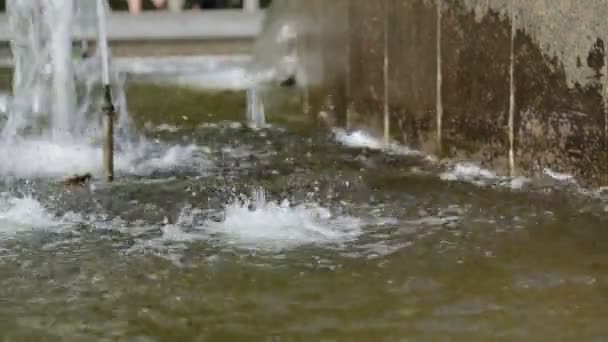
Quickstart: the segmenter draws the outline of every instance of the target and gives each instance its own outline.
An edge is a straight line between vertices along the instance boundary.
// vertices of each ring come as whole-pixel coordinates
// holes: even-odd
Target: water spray
[[[97,45],[100,50],[102,70],[102,81],[104,89],[103,122],[104,145],[103,148],[103,160],[104,176],[107,182],[112,182],[114,178],[114,163],[113,156],[114,152],[113,133],[113,124],[115,112],[112,96],[110,82],[109,59],[106,22],[106,15],[105,0],[97,0],[98,32],[98,38]]]

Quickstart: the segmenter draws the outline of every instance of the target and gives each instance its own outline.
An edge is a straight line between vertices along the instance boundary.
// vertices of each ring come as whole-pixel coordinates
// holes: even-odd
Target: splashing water
[[[321,244],[344,243],[356,239],[361,233],[361,224],[358,219],[347,217],[335,217],[328,209],[312,204],[305,204],[292,207],[288,200],[277,203],[267,201],[265,192],[261,189],[253,193],[252,200],[240,201],[236,200],[225,208],[225,216],[222,222],[209,222],[207,229],[210,233],[224,235],[233,244],[245,247],[250,247],[274,249],[284,249],[309,244]]]
[[[0,193],[0,237],[10,236],[21,231],[30,231],[38,229],[47,229],[50,227],[54,227],[58,224],[55,219],[42,204],[30,196],[26,196],[19,198],[6,193]]]
[[[294,15],[295,10],[298,6],[297,2],[287,0],[274,2],[268,10],[269,12],[267,17],[272,19],[264,21],[264,26],[261,34],[256,41],[254,48],[253,58],[250,64],[250,74],[259,82],[263,82],[283,80],[291,76],[296,75],[298,79],[298,84],[306,84],[302,68],[301,61],[298,57],[297,37],[307,32],[302,32],[306,26],[301,16]]]
[[[9,95],[5,93],[0,93],[0,114],[5,114],[8,112],[9,102]]]
[[[354,241],[363,233],[362,228],[363,224],[361,220],[353,217],[335,215],[328,209],[312,203],[307,203],[294,206],[287,200],[280,202],[267,201],[265,191],[260,189],[253,192],[251,199],[235,199],[225,207],[222,220],[200,219],[201,210],[188,207],[183,209],[176,223],[162,227],[163,236],[162,241],[184,242],[201,240],[214,242],[220,245],[227,245],[239,248],[263,251],[277,252],[308,245],[340,246]]]
[[[265,111],[262,97],[259,95],[259,91],[257,87],[253,87],[247,90],[247,118],[250,124],[254,127],[259,128],[263,127],[266,123]]]
[[[75,2],[71,0],[57,0],[51,1],[31,0],[29,1],[12,1],[7,4],[11,36],[13,36],[11,47],[15,64],[13,82],[13,97],[7,121],[2,130],[2,139],[13,141],[25,136],[43,136],[51,140],[77,141],[88,140],[100,133],[98,116],[101,100],[99,95],[100,65],[99,52],[87,58],[73,58],[72,35],[77,26],[83,26],[82,31],[96,27],[94,20],[84,20],[80,17],[88,16],[93,9],[84,6],[90,2]]]
[[[366,148],[372,150],[381,150],[391,154],[407,156],[422,156],[421,152],[410,148],[406,146],[393,141],[387,143],[379,139],[364,131],[358,130],[350,132],[339,128],[334,128],[333,133],[336,141],[345,146],[351,148]],[[433,156],[426,156],[426,159],[430,160],[434,160]]]
[[[2,100],[6,114],[3,124],[0,128],[0,174],[9,177],[36,177],[68,175],[81,172],[100,173],[102,153],[102,123],[103,89],[102,58],[110,59],[110,51],[100,49],[80,55],[73,48],[72,40],[74,34],[89,35],[96,33],[99,39],[106,39],[105,25],[98,25],[105,16],[96,11],[108,11],[106,1],[99,0],[97,9],[95,1],[53,0],[14,0],[7,3],[12,38],[11,47],[14,61],[13,96]],[[192,156],[192,149],[181,149],[186,153],[183,158],[175,158],[175,149],[150,143],[145,139],[134,134],[134,127],[126,110],[126,98],[124,90],[125,78],[110,67],[110,83],[116,107],[119,111],[114,132],[117,170],[130,171],[139,169],[146,163],[142,160],[150,155],[159,160],[169,160],[159,155],[160,150],[172,154],[170,160],[183,160]],[[155,163],[159,167],[168,166]]]

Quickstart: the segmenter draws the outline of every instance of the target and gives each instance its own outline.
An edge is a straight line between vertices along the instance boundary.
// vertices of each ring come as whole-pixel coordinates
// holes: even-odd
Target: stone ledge
[[[178,13],[149,11],[137,15],[121,12],[114,12],[108,16],[108,37],[110,41],[143,41],[176,40],[240,39],[244,38],[253,39],[260,33],[265,14],[265,11],[254,11],[248,12],[240,10],[216,10],[205,12],[184,12]],[[10,41],[10,36],[8,28],[8,16],[0,13],[0,42]],[[88,30],[84,31],[76,30],[74,34],[74,40],[95,40],[95,30]]]

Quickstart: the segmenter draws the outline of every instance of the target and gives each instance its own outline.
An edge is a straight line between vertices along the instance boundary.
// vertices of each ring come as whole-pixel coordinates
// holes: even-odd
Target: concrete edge
[[[219,10],[203,12],[182,12],[178,13],[166,12],[145,12],[138,15],[132,15],[128,13],[120,12],[111,13],[108,18],[108,37],[110,41],[146,41],[169,40],[195,40],[218,39],[254,38],[260,33],[265,15],[265,11]],[[11,37],[8,28],[8,16],[0,13],[0,42],[10,41]],[[75,29],[73,35],[75,40],[94,40],[96,36],[94,27],[89,29]]]

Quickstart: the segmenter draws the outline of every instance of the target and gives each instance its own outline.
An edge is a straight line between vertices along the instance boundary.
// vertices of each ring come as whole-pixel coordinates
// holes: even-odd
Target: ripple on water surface
[[[63,177],[74,174],[91,173],[95,175],[101,175],[102,165],[102,147],[91,144],[69,141],[37,139],[31,140],[17,140],[7,143],[0,144],[0,176],[18,178]],[[141,141],[124,147],[118,146],[115,157],[115,168],[118,173],[147,176],[157,171],[170,171],[176,168],[192,167],[198,170],[210,167],[211,163],[206,154],[206,150],[194,145],[170,145],[162,143],[156,143],[142,139]]]
[[[276,332],[310,337],[323,330],[345,338],[376,332],[412,337],[418,331],[434,336],[448,335],[493,337],[517,329],[520,338],[553,334],[545,327],[568,324],[570,308],[580,306],[577,318],[601,328],[605,325],[592,316],[606,308],[596,291],[606,284],[604,250],[600,243],[602,217],[581,212],[575,204],[525,193],[493,190],[484,185],[502,182],[503,178],[475,166],[461,164],[429,176],[403,176],[399,165],[383,165],[373,171],[332,158],[345,153],[334,146],[318,146],[295,167],[280,167],[281,172],[262,177],[258,169],[273,169],[307,153],[307,146],[298,145],[297,155],[283,139],[270,154],[265,141],[275,139],[272,132],[264,137],[252,134],[234,149],[233,132],[227,132],[206,148],[180,139],[180,145],[160,144],[130,158],[119,167],[128,175],[145,175],[161,170],[167,177],[155,182],[132,177],[107,188],[65,190],[36,180],[34,197],[12,192],[0,196],[0,253],[11,256],[2,259],[3,278],[0,297],[10,299],[0,307],[0,330],[21,333],[37,329],[40,336],[51,333],[71,337],[114,336],[168,336],[188,341],[200,335],[222,337],[218,330],[242,337],[253,331]],[[3,172],[50,176],[68,171],[43,158],[57,149],[83,163],[96,163],[99,151],[33,144],[4,155],[21,159],[21,166],[1,164]],[[393,183],[367,184],[392,166],[400,173]],[[212,156],[242,172],[218,171],[207,177],[203,171],[214,166]],[[61,234],[45,234],[40,238],[15,243],[17,233],[48,230]],[[259,187],[268,188],[268,199],[260,189],[251,196],[232,196]],[[355,136],[353,146],[358,149],[367,137]],[[579,261],[591,256],[596,258],[589,268]],[[330,160],[336,164],[318,167],[312,162]],[[196,170],[197,177],[183,177],[182,171]],[[202,127],[209,135],[224,128]],[[16,315],[23,326],[9,325]],[[371,142],[373,148],[384,149],[383,145]],[[593,239],[585,237],[585,232],[593,232]],[[301,140],[282,136],[288,142]],[[239,158],[249,162],[231,163]]]
[[[162,226],[161,240],[167,242],[188,242],[205,241],[221,247],[227,246],[248,250],[274,252],[279,252],[307,245],[333,247],[339,247],[354,241],[362,234],[363,221],[354,217],[343,215],[335,215],[328,209],[313,203],[305,203],[297,205],[291,205],[287,199],[280,202],[267,201],[262,190],[254,194],[253,199],[235,199],[221,211],[211,215],[216,217],[212,218],[199,209],[195,209],[189,206],[183,209],[175,223]]]

